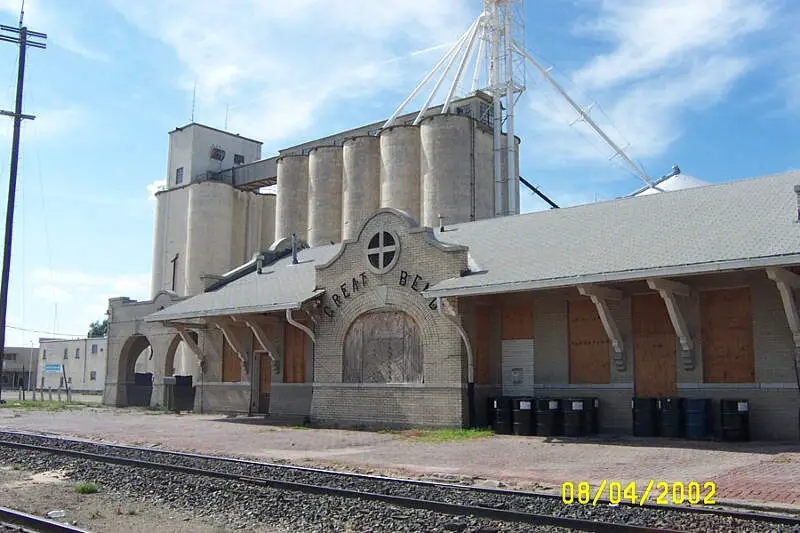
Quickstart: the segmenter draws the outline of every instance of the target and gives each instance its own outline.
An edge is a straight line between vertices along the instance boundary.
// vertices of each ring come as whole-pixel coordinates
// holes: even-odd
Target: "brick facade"
[[[680,280],[692,289],[689,298],[678,297],[678,304],[684,315],[694,343],[692,368],[685,364],[680,344],[676,342],[677,378],[677,396],[689,398],[713,398],[715,425],[719,425],[719,399],[730,398],[749,399],[751,404],[750,421],[752,438],[762,440],[796,440],[798,435],[798,410],[800,406],[792,361],[794,346],[777,288],[762,269],[701,276],[685,277]],[[600,427],[603,432],[630,434],[632,425],[630,401],[634,394],[634,379],[631,296],[649,291],[645,282],[633,282],[612,286],[622,291],[623,299],[608,303],[624,342],[623,366],[614,363],[614,352],[610,347],[611,369],[610,383],[593,385],[570,385],[569,380],[569,347],[567,308],[569,299],[583,298],[576,289],[554,290],[513,296],[513,301],[528,297],[534,304],[535,358],[535,387],[531,395],[557,398],[580,397],[597,397],[601,400]],[[700,291],[749,286],[752,297],[753,353],[757,380],[753,383],[704,383],[700,306]],[[492,345],[492,384],[476,387],[477,422],[486,424],[484,398],[492,394],[499,394],[502,386],[499,368],[501,362],[499,336],[501,324],[496,315],[491,324],[494,334]],[[474,306],[487,303],[495,307],[495,315],[512,296],[499,296],[467,298],[461,303],[465,316],[464,322],[474,343]]]

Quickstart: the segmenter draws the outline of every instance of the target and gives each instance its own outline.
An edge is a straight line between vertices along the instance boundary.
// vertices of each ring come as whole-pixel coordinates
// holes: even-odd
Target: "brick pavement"
[[[419,477],[471,479],[476,483],[496,484],[500,482],[523,488],[558,491],[563,481],[586,481],[597,487],[603,480],[622,482],[623,487],[632,480],[644,488],[650,479],[669,482],[712,481],[717,484],[717,501],[731,500],[751,504],[787,504],[800,507],[800,444],[694,442],[622,438],[573,441],[550,440],[538,437],[496,436],[472,440],[437,443],[414,441],[395,434],[334,430],[312,430],[266,425],[259,419],[230,419],[217,415],[182,415],[154,413],[130,409],[91,408],[72,412],[22,411],[0,410],[0,429],[23,430],[66,435],[109,442],[149,445],[167,449],[331,466],[356,470]]]

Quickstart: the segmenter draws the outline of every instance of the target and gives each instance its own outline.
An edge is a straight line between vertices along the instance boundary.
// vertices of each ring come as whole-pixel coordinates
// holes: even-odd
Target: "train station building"
[[[176,268],[158,284],[150,301],[137,302],[121,297],[110,301],[109,357],[105,404],[128,405],[136,387],[133,369],[138,355],[148,348],[154,363],[150,405],[165,403],[165,376],[192,374],[194,411],[244,413],[303,418],[319,424],[345,427],[486,426],[490,396],[599,397],[600,432],[630,434],[632,397],[732,398],[749,400],[752,439],[796,439],[800,406],[797,361],[800,345],[800,323],[794,291],[800,287],[800,171],[520,215],[424,225],[410,211],[381,205],[357,218],[356,226],[332,244],[307,243],[307,234],[250,243],[250,259],[224,272],[202,272],[202,290],[190,295],[163,287],[168,278],[175,288]],[[199,180],[189,187],[233,187],[223,182]]]

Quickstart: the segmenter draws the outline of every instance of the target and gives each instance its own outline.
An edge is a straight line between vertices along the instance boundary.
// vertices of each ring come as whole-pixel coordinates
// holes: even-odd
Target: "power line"
[[[7,325],[6,328],[14,330],[19,331],[49,335],[69,337],[77,337],[82,338],[87,336],[83,334],[64,333],[45,331],[18,327]]]

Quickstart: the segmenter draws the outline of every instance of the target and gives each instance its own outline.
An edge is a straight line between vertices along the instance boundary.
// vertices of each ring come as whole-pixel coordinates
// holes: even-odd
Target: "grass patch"
[[[84,402],[69,402],[21,400],[8,400],[0,405],[0,409],[12,409],[35,410],[62,411],[77,409],[81,409],[86,407],[101,406],[101,404],[95,404]]]
[[[479,428],[474,429],[415,429],[393,432],[411,440],[427,442],[446,442],[458,440],[464,440],[489,437],[495,433],[489,429]]]
[[[291,429],[302,430],[308,430],[313,429],[312,427],[304,425],[294,425],[290,426]]]
[[[82,481],[75,484],[74,491],[79,494],[93,494],[98,492],[98,487],[95,483],[91,482]]]

